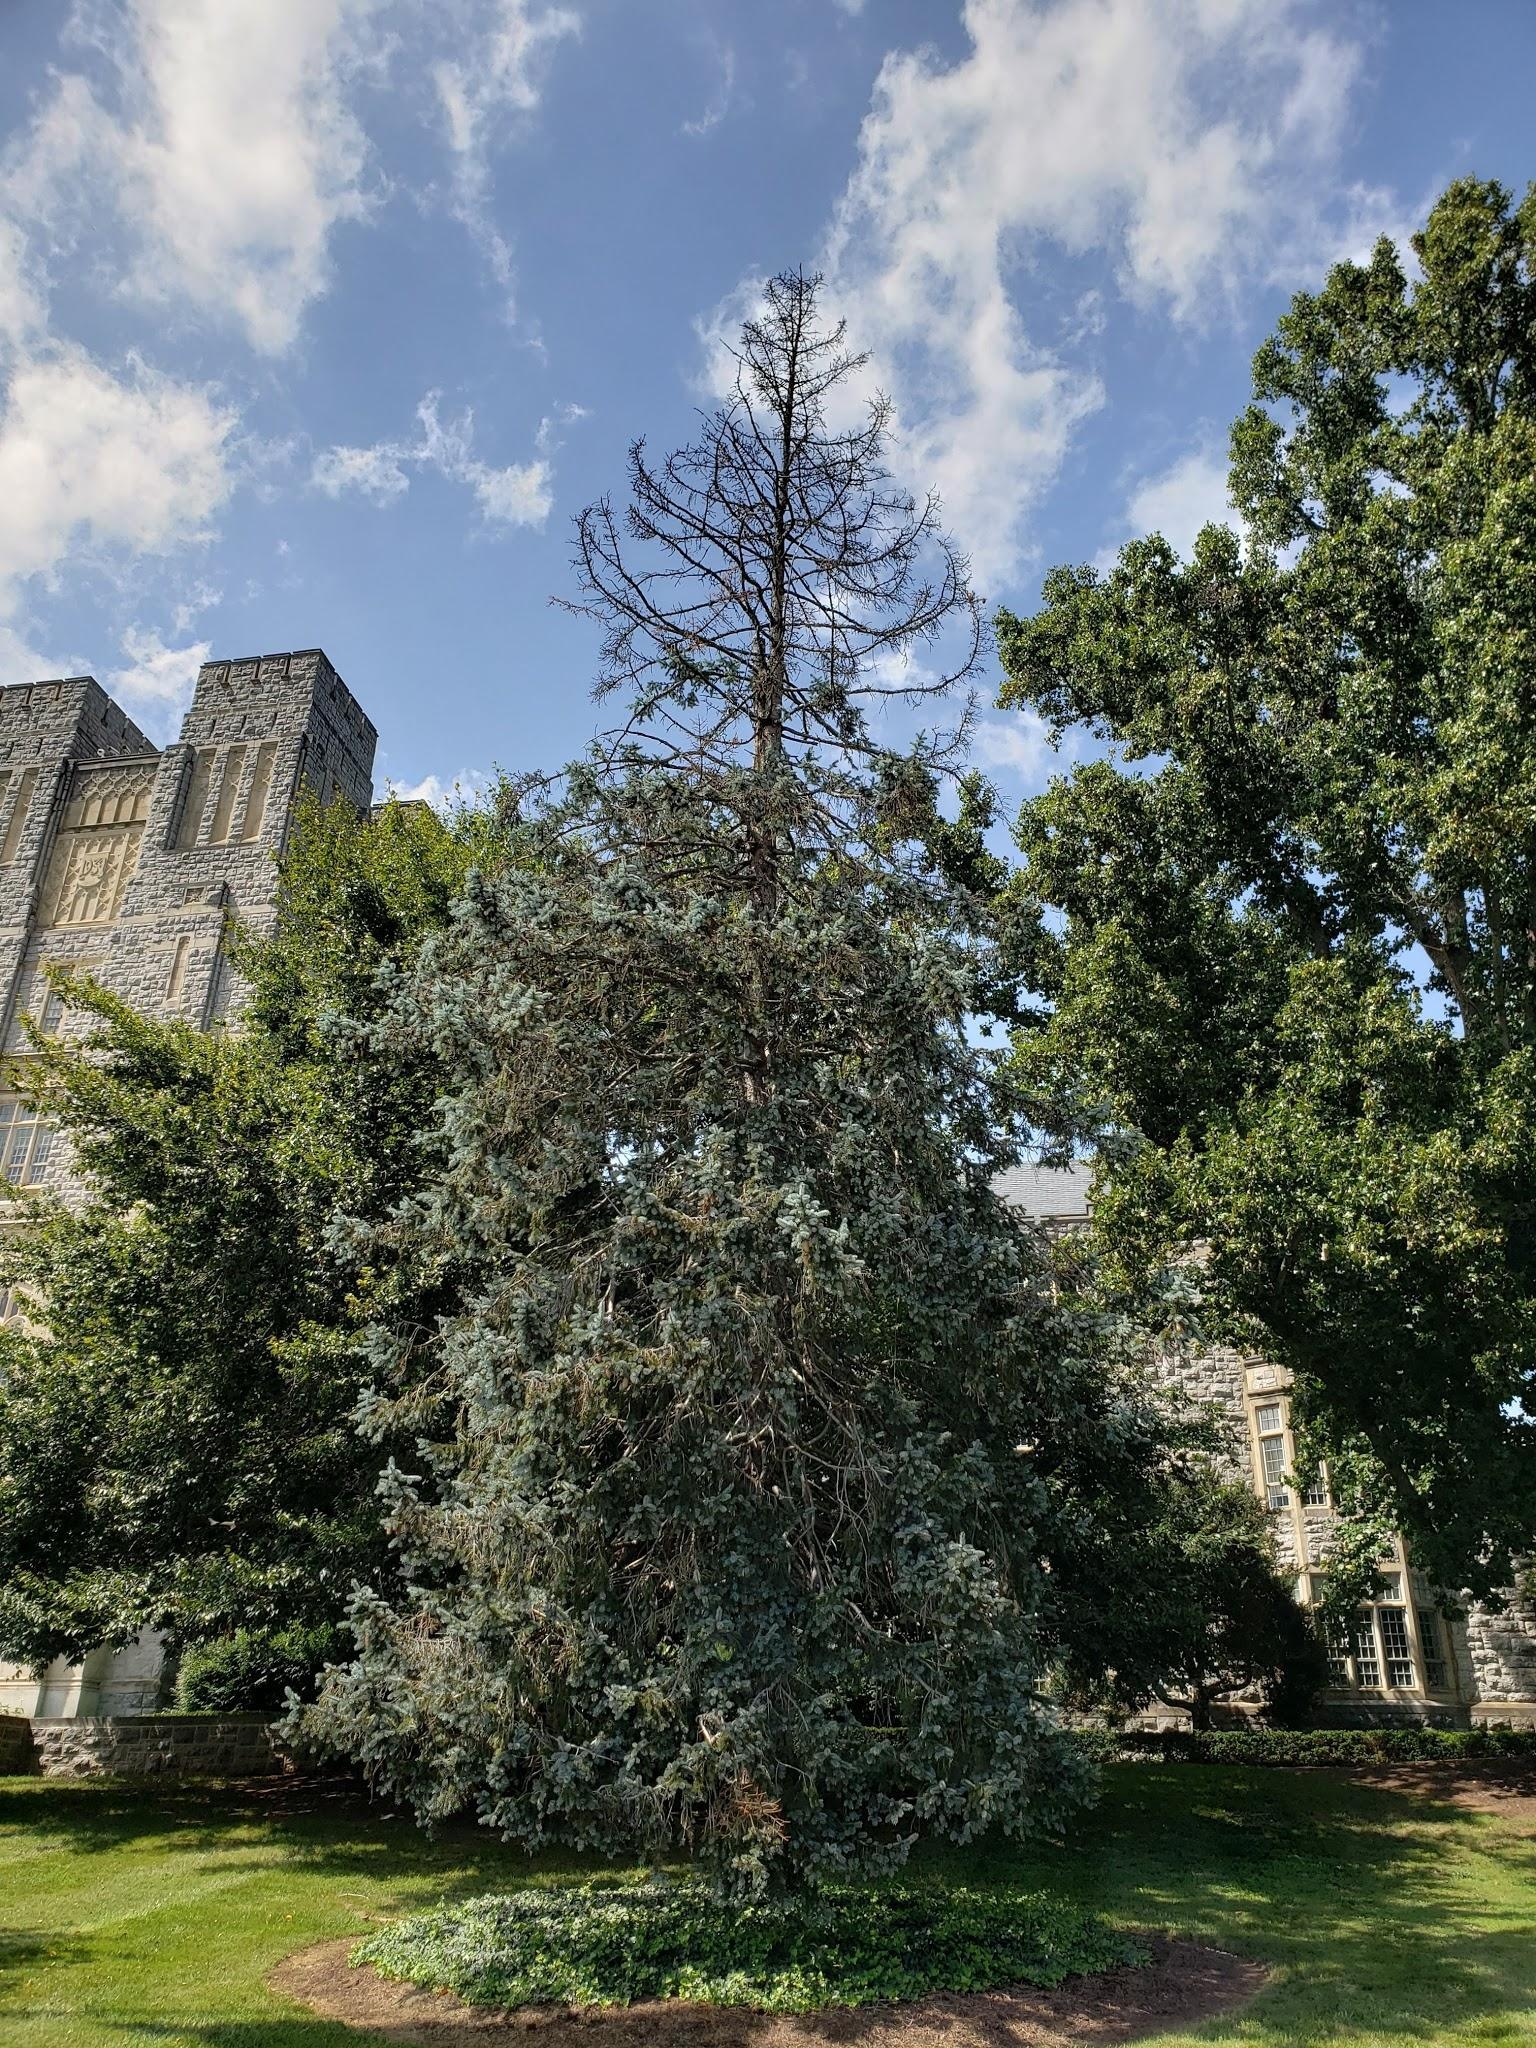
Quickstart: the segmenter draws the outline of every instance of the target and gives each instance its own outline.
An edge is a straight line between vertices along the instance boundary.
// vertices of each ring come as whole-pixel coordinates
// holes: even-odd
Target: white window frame
[[[19,1186],[35,1185],[43,1179],[57,1138],[56,1127],[32,1108],[14,1091],[2,1091],[0,1095],[0,1180]]]

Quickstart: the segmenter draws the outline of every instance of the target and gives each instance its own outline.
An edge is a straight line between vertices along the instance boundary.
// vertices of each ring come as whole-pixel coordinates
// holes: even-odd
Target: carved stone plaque
[[[50,860],[42,901],[41,922],[50,926],[74,926],[107,923],[116,918],[137,863],[156,765],[153,761],[119,765],[83,765],[75,770],[65,813]]]

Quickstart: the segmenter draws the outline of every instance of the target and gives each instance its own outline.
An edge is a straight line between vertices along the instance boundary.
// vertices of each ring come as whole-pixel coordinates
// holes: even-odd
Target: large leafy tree
[[[441,1176],[368,1236],[399,1287],[369,1333],[380,1376],[370,1427],[417,1443],[388,1480],[401,1587],[371,1586],[356,1603],[357,1660],[331,1673],[306,1730],[354,1755],[427,1818],[466,1809],[516,1838],[701,1855],[728,1885],[795,1881],[899,1863],[917,1836],[1058,1825],[1084,1786],[1042,1693],[1069,1642],[1105,1658],[1161,1469],[1158,1426],[1090,1322],[1052,1291],[1041,1247],[991,1187],[1010,1151],[995,1065],[966,1034],[986,951],[924,854],[936,743],[894,751],[866,712],[917,642],[957,624],[962,672],[976,644],[963,562],[881,464],[884,406],[844,431],[828,418],[861,365],[817,318],[814,282],[786,275],[741,335],[735,389],[691,446],[657,465],[636,446],[628,519],[599,504],[577,528],[583,602],[605,626],[604,683],[626,691],[633,715],[525,826],[540,855],[499,880],[473,879],[450,930],[431,940],[371,1036],[378,1053],[440,1073]],[[440,1303],[430,1318],[411,1299],[410,1275]]]
[[[0,1654],[34,1663],[128,1638],[149,1624],[183,1645],[249,1630],[336,1623],[354,1577],[375,1567],[384,1548],[374,1490],[380,1458],[350,1424],[365,1370],[355,1335],[377,1277],[366,1274],[330,1229],[336,1211],[379,1214],[412,1179],[434,1089],[430,1073],[369,1061],[361,1040],[334,1027],[341,1010],[360,1020],[382,1000],[378,977],[445,919],[472,857],[483,859],[496,830],[493,806],[445,826],[423,807],[389,805],[374,819],[308,805],[285,858],[276,927],[236,938],[249,995],[239,1031],[217,1034],[145,1019],[86,979],[62,981],[77,1029],[37,1041],[18,1078],[73,1142],[86,1182],[85,1200],[70,1207],[32,1196],[0,1245],[0,1269],[27,1312],[0,1327]]]
[[[1421,1560],[1447,1584],[1489,1589],[1536,1540],[1536,266],[1536,191],[1517,206],[1499,186],[1463,180],[1446,191],[1415,240],[1412,276],[1389,241],[1295,302],[1255,360],[1255,401],[1232,431],[1231,491],[1244,531],[1208,525],[1186,562],[1157,534],[1126,546],[1113,570],[1056,569],[1034,616],[999,618],[1005,704],[1028,707],[1107,746],[1022,809],[1015,905],[1022,975],[1041,999],[1016,1036],[1018,1068],[1044,1099],[1069,1100],[1060,1131],[1100,1140],[1102,1229],[1133,1289],[1196,1240],[1205,1246],[1199,1282],[1229,1335],[1263,1346],[1294,1368],[1309,1442],[1351,1507],[1406,1526]]]

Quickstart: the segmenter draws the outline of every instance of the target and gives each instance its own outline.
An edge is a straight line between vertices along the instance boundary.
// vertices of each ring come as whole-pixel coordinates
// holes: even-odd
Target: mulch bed
[[[1030,2048],[1049,2042],[1120,2043],[1154,2032],[1188,2027],[1244,2004],[1259,1991],[1268,1973],[1256,1962],[1189,1942],[1153,1937],[1149,1965],[1069,1978],[1050,1991],[1028,1986],[982,1994],[939,1994],[919,2002],[784,2017],[666,2000],[607,2009],[529,2008],[514,2012],[467,2006],[451,1995],[387,1981],[368,1966],[352,1968],[347,1960],[356,1938],[326,1942],[286,1959],[268,1979],[271,1987],[328,2019],[365,2029],[400,2048],[456,2048],[500,2033],[533,2034],[542,2048],[742,2048],[808,2048],[827,2043],[869,2044],[869,2048]]]

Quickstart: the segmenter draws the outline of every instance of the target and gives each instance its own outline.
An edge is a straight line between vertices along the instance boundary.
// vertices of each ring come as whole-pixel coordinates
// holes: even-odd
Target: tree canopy
[[[1055,569],[1034,616],[998,618],[1004,705],[1027,706],[1105,748],[1023,807],[1016,831],[1026,866],[1013,887],[1020,974],[1039,1000],[1015,1036],[1019,1076],[1057,1106],[1056,1131],[1099,1144],[1101,1226],[1131,1293],[1144,1293],[1163,1262],[1202,1244],[1201,1285],[1222,1329],[1293,1367],[1311,1455],[1324,1455],[1346,1505],[1398,1521],[1442,1583],[1488,1590],[1536,1540],[1536,231],[1536,200],[1468,179],[1449,188],[1414,239],[1411,275],[1389,240],[1296,299],[1254,361],[1255,401],[1232,429],[1231,493],[1241,527],[1207,525],[1186,562],[1157,534],[1127,544],[1113,570]]]
[[[354,1577],[377,1568],[384,1549],[374,1491],[380,1459],[350,1423],[365,1372],[356,1334],[380,1277],[363,1272],[331,1230],[336,1213],[379,1214],[412,1179],[434,1089],[430,1072],[371,1062],[354,1026],[379,1004],[379,975],[445,919],[473,855],[483,860],[496,830],[493,806],[445,826],[423,807],[389,805],[373,820],[311,803],[302,809],[283,866],[274,929],[233,935],[249,998],[237,1033],[148,1020],[83,977],[59,981],[78,1029],[36,1041],[14,1076],[71,1139],[86,1181],[85,1200],[71,1207],[27,1193],[20,1222],[0,1240],[0,1272],[27,1312],[0,1327],[0,1655],[35,1663],[127,1639],[149,1624],[184,1645],[231,1633],[339,1622]]]

